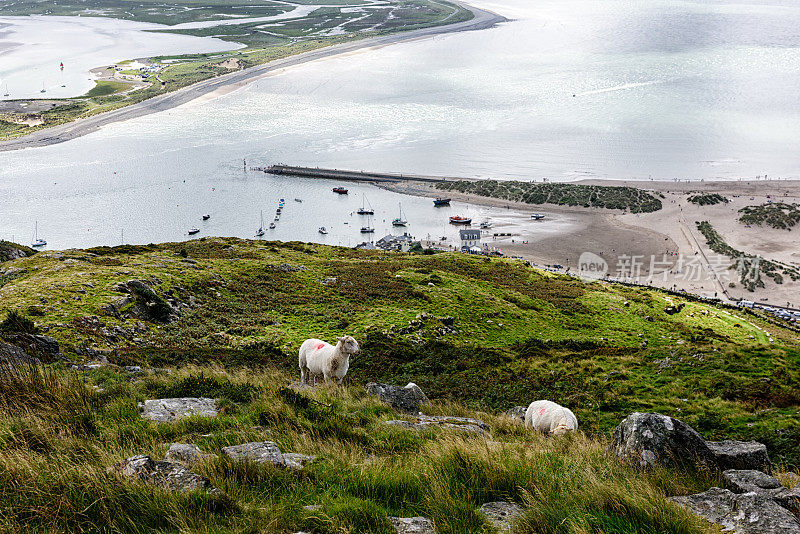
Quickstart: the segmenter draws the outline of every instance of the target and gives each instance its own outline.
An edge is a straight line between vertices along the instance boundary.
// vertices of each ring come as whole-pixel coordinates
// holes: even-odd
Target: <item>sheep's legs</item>
[[[306,383],[306,369],[302,367],[300,368],[301,372],[301,383],[304,384]]]

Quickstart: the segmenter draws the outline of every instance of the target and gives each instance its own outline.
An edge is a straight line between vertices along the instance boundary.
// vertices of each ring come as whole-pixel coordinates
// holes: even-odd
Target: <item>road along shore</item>
[[[461,6],[472,11],[474,17],[470,20],[451,24],[414,30],[338,44],[273,61],[199,82],[190,86],[128,106],[34,132],[22,137],[0,142],[0,151],[6,151],[45,146],[64,142],[91,133],[108,124],[170,109],[216,91],[223,93],[228,92],[278,70],[337,55],[440,35],[449,33],[487,29],[508,20],[501,15],[459,2]]]

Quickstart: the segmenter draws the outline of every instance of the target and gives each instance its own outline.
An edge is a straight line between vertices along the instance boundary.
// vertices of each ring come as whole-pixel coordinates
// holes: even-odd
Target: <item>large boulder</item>
[[[203,398],[185,397],[183,398],[155,399],[146,400],[140,406],[142,409],[142,417],[157,422],[172,422],[179,419],[193,415],[210,417],[217,415],[216,400],[211,398]]]
[[[235,461],[247,460],[255,463],[270,464],[282,466],[286,466],[286,460],[276,443],[267,441],[268,442],[252,442],[239,445],[223,447],[221,452]]]
[[[435,534],[435,529],[432,521],[424,517],[415,517],[404,518],[396,517],[391,517],[389,518],[392,525],[398,534]]]
[[[796,514],[800,511],[800,488],[789,489],[784,487],[776,478],[757,470],[726,470],[722,473],[727,487],[735,493],[744,493],[753,492],[763,497],[771,499],[781,506]]]
[[[212,454],[206,454],[201,451],[197,445],[189,444],[173,443],[170,447],[165,456],[164,461],[189,465],[198,463],[208,458],[216,458],[216,455]]]
[[[490,429],[489,425],[477,419],[447,416],[431,416],[419,415],[413,421],[401,420],[395,420],[385,421],[384,424],[422,431],[434,428],[447,428],[456,430],[467,433],[482,435],[486,434]]]
[[[695,514],[702,517],[708,521],[720,525],[727,531],[742,534],[800,534],[800,520],[786,509],[775,503],[772,499],[761,496],[754,492],[736,494],[726,489],[712,488],[705,492],[689,496],[669,497],[671,501],[685,506]]]
[[[413,414],[419,413],[419,405],[430,402],[428,398],[422,390],[415,383],[410,383],[403,387],[392,385],[371,382],[366,385],[366,390],[383,402],[400,411]]]
[[[714,455],[721,470],[735,469],[736,470],[758,470],[766,473],[770,472],[771,466],[766,446],[763,444],[753,441],[743,442],[744,441],[725,440],[716,442],[712,441],[706,442]]]
[[[125,478],[138,480],[161,487],[170,491],[179,492],[199,491],[207,493],[217,494],[222,493],[213,486],[208,478],[196,474],[181,465],[165,461],[155,461],[148,455],[139,455],[127,459],[123,462],[114,466],[110,470]]]
[[[482,505],[478,510],[480,514],[484,515],[495,528],[502,533],[509,532],[516,520],[524,514],[524,509],[515,503],[509,502],[490,502]]]
[[[659,466],[667,466],[714,472],[719,470],[715,456],[704,440],[697,432],[684,422],[661,414],[636,412],[625,418],[615,430],[611,450],[615,456],[633,465],[647,469]]]

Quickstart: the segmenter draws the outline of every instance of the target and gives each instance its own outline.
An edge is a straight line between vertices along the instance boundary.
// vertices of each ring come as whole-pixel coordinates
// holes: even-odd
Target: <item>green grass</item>
[[[653,194],[644,190],[631,187],[582,185],[559,183],[541,183],[518,181],[476,180],[478,181],[449,181],[436,183],[436,188],[443,191],[452,191],[532,204],[552,204],[625,210],[634,213],[646,213],[660,210],[662,206],[661,201]]]
[[[703,490],[716,480],[661,471],[646,474],[618,463],[607,456],[608,438],[590,438],[583,434],[552,438],[532,434],[515,421],[485,413],[476,413],[492,427],[490,436],[476,438],[441,429],[420,433],[381,424],[399,416],[357,387],[331,387],[301,394],[285,394],[288,377],[274,371],[193,368],[134,380],[110,368],[80,374],[57,367],[21,369],[20,373],[0,376],[0,526],[4,531],[89,532],[242,532],[391,533],[387,515],[431,517],[439,533],[494,532],[475,509],[486,501],[512,500],[528,507],[517,533],[648,532],[711,533],[708,526],[664,497]],[[174,494],[111,474],[106,468],[134,454],[149,454],[160,460],[171,442],[196,443],[204,452],[220,455],[222,446],[266,439],[254,426],[270,426],[270,436],[283,450],[315,455],[318,460],[301,471],[229,461],[224,458],[208,459],[192,469],[209,478],[225,495]],[[216,418],[193,417],[172,423],[153,423],[139,418],[137,403],[155,393],[178,391],[193,395],[209,394],[208,383],[228,384],[228,389],[212,391],[221,398],[222,413]],[[464,412],[456,405],[431,404],[424,409],[431,413]]]
[[[758,206],[747,206],[739,210],[740,215],[739,220],[742,224],[763,226],[761,225],[766,225],[778,229],[783,229],[790,231],[800,220],[800,210],[796,204],[790,204],[780,203],[770,203]]]
[[[714,193],[699,193],[691,195],[687,198],[688,201],[702,206],[707,205],[713,205],[721,203],[727,203],[728,199],[720,194]]]
[[[131,86],[125,83],[112,81],[97,81],[95,86],[84,95],[84,97],[89,98],[100,97],[109,95],[129,89]]]
[[[657,411],[683,419],[711,438],[765,440],[776,461],[799,466],[800,456],[792,440],[800,439],[800,352],[796,333],[773,325],[756,312],[723,307],[654,289],[637,289],[601,282],[590,283],[530,268],[519,262],[457,254],[417,255],[365,251],[296,243],[265,243],[233,239],[203,239],[184,243],[68,251],[59,256],[44,253],[7,264],[21,271],[0,288],[1,307],[24,312],[36,306],[35,326],[62,342],[63,351],[77,359],[87,347],[101,351],[115,364],[167,366],[214,363],[232,368],[243,366],[274,369],[296,374],[296,350],[304,338],[332,339],[346,333],[356,336],[364,352],[353,360],[347,380],[354,384],[376,380],[418,384],[434,399],[459,403],[464,409],[497,411],[545,397],[572,407],[589,436],[606,437],[622,417],[633,411]],[[114,316],[104,308],[121,297],[112,286],[131,279],[150,280],[157,298],[197,303],[173,324]],[[672,303],[686,305],[679,314],[669,315],[663,309]],[[289,273],[275,267],[283,264],[305,268]]]

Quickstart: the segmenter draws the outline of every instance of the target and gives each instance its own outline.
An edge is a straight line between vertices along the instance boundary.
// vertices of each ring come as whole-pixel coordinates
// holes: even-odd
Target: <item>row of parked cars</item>
[[[767,306],[750,301],[744,300],[740,300],[738,303],[738,307],[759,309],[773,314],[774,316],[787,321],[792,322],[800,323],[800,311],[797,311],[786,308],[773,306]]]

